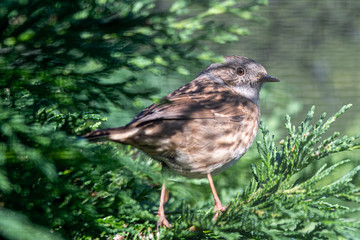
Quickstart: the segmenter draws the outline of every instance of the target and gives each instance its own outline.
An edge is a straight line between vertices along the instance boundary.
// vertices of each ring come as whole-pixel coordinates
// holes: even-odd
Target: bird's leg
[[[164,204],[167,202],[168,198],[168,192],[166,191],[166,187],[164,182],[161,189],[161,191],[160,202],[158,211],[157,215],[159,218],[159,219],[157,223],[157,229],[158,231],[159,227],[164,227],[171,228],[171,224],[168,221],[165,216],[164,208]]]
[[[222,206],[221,202],[217,194],[212,178],[211,173],[208,173],[207,176],[211,189],[214,199],[215,204],[214,209],[215,214],[213,218],[214,222],[216,220],[219,215],[219,211],[223,211],[222,212],[226,210],[226,207]]]

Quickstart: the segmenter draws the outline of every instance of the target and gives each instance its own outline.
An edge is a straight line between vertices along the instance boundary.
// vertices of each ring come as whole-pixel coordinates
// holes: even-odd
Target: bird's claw
[[[222,206],[221,203],[219,204],[215,204],[214,209],[215,214],[213,218],[211,219],[214,221],[216,221],[220,213],[220,212],[224,212],[226,209],[226,207]]]
[[[157,231],[158,231],[160,227],[171,228],[172,226],[167,219],[166,220],[165,214],[159,214],[157,215],[159,219],[157,222]]]

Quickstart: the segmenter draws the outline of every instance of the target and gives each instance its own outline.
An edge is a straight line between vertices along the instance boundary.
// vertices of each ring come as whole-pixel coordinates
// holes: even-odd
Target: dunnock
[[[131,145],[142,150],[152,158],[161,162],[176,172],[187,177],[208,177],[215,203],[214,209],[215,213],[214,219],[216,219],[220,211],[224,211],[225,207],[221,203],[214,186],[211,176],[221,172],[232,165],[247,152],[257,134],[259,123],[260,113],[258,104],[259,98],[259,92],[264,82],[278,82],[278,79],[268,75],[264,67],[252,59],[241,56],[225,57],[225,63],[213,63],[199,74],[197,78],[168,95],[163,103],[151,105],[138,114],[130,123],[122,127],[93,131],[83,136],[93,141],[102,137],[122,144]],[[166,194],[165,184],[163,183],[158,214],[159,220],[157,226],[171,227],[165,216],[163,206],[165,202]]]

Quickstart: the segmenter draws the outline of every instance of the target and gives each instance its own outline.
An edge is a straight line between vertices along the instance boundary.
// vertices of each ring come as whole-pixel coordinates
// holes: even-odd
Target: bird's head
[[[246,57],[240,56],[229,56],[225,58],[225,63],[212,63],[209,67],[205,69],[204,73],[213,80],[230,88],[236,92],[252,100],[257,103],[259,98],[259,92],[263,83],[268,82],[279,82],[280,80],[267,74],[267,72],[263,66],[252,59]]]

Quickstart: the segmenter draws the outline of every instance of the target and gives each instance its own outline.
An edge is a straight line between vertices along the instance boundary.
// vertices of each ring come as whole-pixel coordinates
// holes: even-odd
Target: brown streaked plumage
[[[123,127],[94,131],[83,136],[91,140],[102,138],[139,148],[154,159],[160,161],[174,171],[187,177],[207,177],[209,181],[215,202],[215,220],[219,211],[225,210],[218,197],[211,176],[221,172],[235,163],[250,147],[257,133],[260,119],[260,112],[258,104],[259,98],[259,92],[264,82],[278,82],[277,78],[269,76],[263,66],[251,59],[239,56],[225,57],[225,63],[212,64],[198,75],[196,79],[168,95],[163,103],[151,105],[140,113],[128,124]],[[165,217],[163,206],[165,201],[165,185],[163,185],[159,210],[158,214],[159,218],[158,226],[171,226]]]

